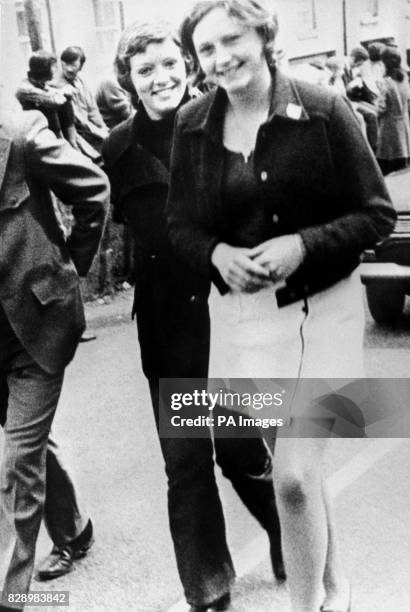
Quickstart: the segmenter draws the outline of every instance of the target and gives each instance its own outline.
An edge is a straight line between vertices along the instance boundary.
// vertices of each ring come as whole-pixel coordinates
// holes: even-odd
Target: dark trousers
[[[160,438],[160,442],[168,481],[168,509],[171,535],[173,540],[178,568],[186,599],[191,604],[201,605],[211,602],[229,590],[235,575],[226,539],[224,516],[214,474],[214,446],[210,438]],[[240,439],[220,438],[215,440],[216,461],[226,477],[230,479],[234,488],[245,505],[267,532],[272,541],[280,543],[280,531],[271,474],[271,457],[262,439]],[[158,429],[159,394],[157,381],[150,380],[150,391]]]
[[[45,526],[50,538],[55,545],[60,546],[69,542],[77,537],[84,529],[89,519],[88,515],[79,503],[78,496],[69,472],[62,459],[60,450],[53,438],[49,436],[46,458],[46,492],[43,517]]]
[[[45,495],[46,463],[47,444],[49,433],[61,390],[64,372],[50,374],[41,369],[23,347],[15,335],[0,305],[0,423],[4,430],[4,442],[2,463],[0,469],[0,590],[2,594],[1,604],[8,605],[7,593],[26,593],[29,589],[33,568],[36,542],[42,517]]]

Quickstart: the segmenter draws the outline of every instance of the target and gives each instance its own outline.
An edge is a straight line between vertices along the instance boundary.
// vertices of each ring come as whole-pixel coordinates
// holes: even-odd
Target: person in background
[[[16,96],[24,110],[39,109],[47,119],[50,128],[59,138],[64,137],[71,145],[97,164],[101,161],[101,155],[76,131],[73,103],[73,89],[70,84],[59,88],[52,86],[56,73],[56,57],[51,53],[42,50],[33,54],[29,61],[29,69],[28,74],[16,91]],[[57,218],[67,239],[70,235],[74,219],[71,213],[71,205],[59,201],[52,193],[52,199]],[[95,339],[97,335],[85,329],[80,342],[85,342]]]
[[[95,96],[97,105],[105,123],[110,131],[117,125],[124,121],[134,114],[134,110],[130,100],[130,96],[119,84],[115,74],[111,74],[102,79],[97,88]],[[123,287],[132,284],[134,275],[133,267],[134,253],[134,242],[132,234],[128,225],[124,225],[122,230],[123,264],[123,270],[124,280]],[[102,247],[110,248],[110,233],[111,227],[110,222],[107,225]]]
[[[125,30],[119,43],[116,62],[119,83],[138,102],[135,116],[113,129],[103,146],[104,165],[112,187],[112,200],[117,216],[130,226],[135,239],[135,295],[132,313],[136,316],[143,371],[148,380],[156,426],[160,426],[160,378],[206,379],[208,369],[209,345],[209,317],[207,299],[210,285],[176,258],[168,237],[164,210],[168,193],[170,156],[175,114],[193,95],[187,84],[186,66],[181,51],[179,39],[171,25],[160,20],[153,22],[137,22]],[[209,609],[224,610],[229,606],[231,585],[234,579],[234,569],[227,545],[223,512],[215,480],[212,439],[207,428],[202,439],[159,437],[168,480],[168,513],[179,573],[191,612],[205,612]],[[266,531],[270,542],[271,559],[274,573],[280,579],[285,578],[280,545],[280,531],[272,483],[272,459],[260,436],[254,439],[216,440],[216,460],[246,506]]]
[[[348,76],[348,81],[356,78],[357,77],[361,76],[361,72],[363,64],[369,59],[369,55],[365,47],[359,45],[351,49],[348,59],[347,68],[348,66],[348,73],[350,69],[350,73]]]
[[[331,57],[326,60],[325,64],[326,68],[330,71],[330,76],[329,80],[327,84],[335,93],[342,95],[346,95],[346,88],[343,79],[343,75],[344,65],[343,60],[336,57]]]
[[[377,106],[379,118],[379,135],[376,155],[382,171],[385,175],[393,171],[406,167],[410,156],[410,127],[409,116],[410,88],[407,74],[401,66],[401,56],[397,49],[389,46],[381,52],[381,58],[385,67],[385,75],[383,79],[381,91]]]
[[[381,57],[382,52],[386,49],[386,45],[382,43],[377,42],[369,44],[368,49],[369,59],[365,61],[361,68],[361,74],[364,81],[373,92],[378,96],[382,87],[383,79],[385,75],[385,67]]]
[[[61,65],[61,72],[54,82],[57,87],[61,87],[65,89],[69,88],[71,92],[75,118],[75,126],[79,134],[95,149],[100,152],[104,138],[108,135],[108,131],[99,111],[92,91],[86,82],[79,74],[83,67],[86,60],[85,54],[82,48],[77,46],[72,46],[65,48],[60,57]]]
[[[108,135],[108,130],[98,109],[93,92],[90,87],[83,78],[79,74],[84,66],[86,59],[84,51],[80,46],[69,46],[63,50],[60,56],[61,66],[61,71],[53,83],[58,87],[67,88],[71,91],[75,120],[75,126],[78,133],[93,150],[93,156],[89,155],[97,165],[101,165],[101,150],[104,139]],[[96,334],[87,328],[82,335],[81,342],[88,342],[96,339]],[[84,293],[85,281],[83,281],[82,285]]]
[[[123,121],[127,119],[133,114],[133,110],[129,96],[125,90],[119,85],[115,75],[110,75],[101,80],[96,90],[95,96],[96,102],[104,122],[108,128],[110,130]]]
[[[37,111],[24,111],[13,117],[1,115],[0,138],[0,338],[0,423],[4,431],[4,443],[0,475],[0,611],[22,610],[21,599],[28,593],[33,570],[36,543],[44,507],[48,526],[55,527],[47,515],[46,486],[51,488],[62,516],[58,516],[59,525],[64,522],[67,510],[60,495],[63,491],[53,485],[53,471],[59,460],[48,443],[49,434],[62,387],[65,368],[73,357],[84,326],[84,312],[79,286],[79,277],[87,273],[99,244],[104,225],[109,194],[108,183],[104,174],[99,168],[50,130],[43,114]],[[66,239],[57,221],[51,198],[51,190],[62,201],[72,204],[75,222],[70,238]],[[83,551],[92,538],[92,527],[90,523],[83,525],[80,516],[76,516],[70,536],[75,552]],[[57,465],[60,475],[64,472],[62,465]]]
[[[58,89],[49,85],[57,73],[57,59],[55,55],[44,50],[40,50],[32,55],[29,60],[29,69],[26,77],[16,90],[16,97],[24,110],[40,110],[45,116],[52,131],[59,137],[64,137],[74,148],[78,148],[76,131],[74,125],[74,114],[71,102],[72,98],[71,87]]]
[[[349,65],[344,74],[346,87],[346,94],[353,104],[356,112],[361,114],[366,124],[366,136],[370,146],[375,154],[378,140],[378,129],[377,110],[375,104],[377,99],[378,93],[369,88],[362,76],[361,72],[366,69],[366,62],[368,62],[369,56],[367,51],[363,46],[353,47],[349,57]]]
[[[328,440],[310,434],[304,380],[363,377],[363,336],[364,320],[361,283],[357,269],[362,251],[389,234],[394,224],[395,215],[380,171],[346,99],[322,87],[288,78],[273,64],[273,48],[278,25],[269,3],[262,0],[201,0],[193,5],[181,27],[182,50],[218,88],[181,108],[176,116],[167,212],[170,238],[177,254],[198,278],[206,278],[215,285],[210,301],[211,337],[210,374],[221,379],[293,379],[303,391],[294,395],[285,408],[286,428],[278,427],[273,468],[276,497],[280,516],[283,552],[293,612],[351,611],[351,591],[338,554],[334,527],[321,467]]]

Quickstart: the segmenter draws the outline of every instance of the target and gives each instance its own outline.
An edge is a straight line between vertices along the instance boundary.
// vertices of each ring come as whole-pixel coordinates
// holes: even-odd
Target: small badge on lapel
[[[298,105],[289,102],[286,108],[286,113],[289,118],[295,119],[297,120],[301,118],[302,112],[302,107]]]

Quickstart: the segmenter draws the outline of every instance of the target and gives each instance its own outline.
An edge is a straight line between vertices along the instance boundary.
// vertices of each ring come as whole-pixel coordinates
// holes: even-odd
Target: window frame
[[[123,28],[123,4],[122,0],[92,0],[95,32],[100,54],[107,54],[112,51],[112,42],[103,35],[107,34],[112,35],[118,39]],[[112,5],[114,9],[114,21],[111,23],[98,24],[99,16],[98,10],[108,4]],[[108,48],[104,48],[106,44]]]
[[[316,4],[316,0],[298,0],[297,13],[297,26],[296,31],[298,40],[305,40],[319,37],[318,36],[318,14]],[[304,19],[301,15],[308,15],[307,23],[303,23]]]
[[[368,25],[377,24],[380,19],[380,0],[366,0],[367,10],[363,15],[360,21],[361,25]]]
[[[15,0],[14,3],[16,18],[17,35],[18,43],[27,60],[32,51],[31,46],[27,23],[25,17],[25,13],[24,4],[23,0]],[[24,24],[24,33],[20,33],[20,24]]]

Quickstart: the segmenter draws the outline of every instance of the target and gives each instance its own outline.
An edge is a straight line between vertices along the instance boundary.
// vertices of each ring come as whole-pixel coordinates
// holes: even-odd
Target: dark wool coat
[[[276,70],[273,74],[274,90],[269,119],[260,127],[254,154],[254,169],[264,196],[255,204],[253,217],[248,214],[242,234],[242,246],[251,247],[271,237],[299,232],[306,248],[305,261],[296,273],[288,279],[289,290],[294,296],[310,294],[329,286],[346,276],[358,265],[361,252],[388,234],[393,227],[395,215],[380,171],[347,100],[316,86],[289,78]],[[188,264],[206,279],[212,278],[222,293],[229,289],[209,261],[212,251],[218,242],[230,242],[229,226],[220,196],[223,165],[223,122],[227,99],[224,91],[219,89],[186,105],[178,113],[174,141],[168,211],[170,237],[176,249]]]
[[[44,370],[51,373],[62,371],[73,356],[84,326],[84,314],[79,285],[79,275],[85,276],[90,266],[103,230],[109,195],[108,182],[102,171],[76,151],[65,140],[57,139],[49,129],[45,117],[39,111],[25,111],[14,117],[0,118],[0,302],[15,333],[27,351]],[[58,223],[52,201],[50,190],[64,203],[72,205],[75,222],[70,238],[66,241]]]
[[[103,149],[105,168],[111,183],[114,214],[130,226],[135,240],[135,296],[133,309],[137,322],[143,369],[147,378],[166,377],[206,377],[209,353],[209,318],[207,302],[209,284],[176,257],[168,237],[164,211],[169,187],[169,173],[165,165],[139,143],[140,118],[138,114],[117,126],[106,140]]]
[[[389,77],[383,78],[383,87],[378,101],[379,123],[379,136],[377,150],[377,157],[382,160],[407,159],[410,157],[410,122],[409,118],[410,88],[406,75],[403,81],[399,82]]]

